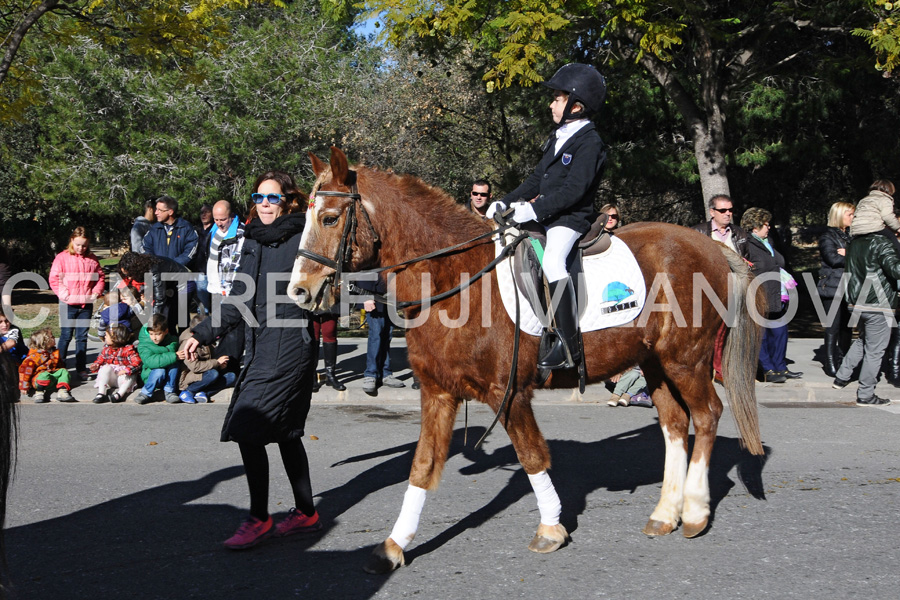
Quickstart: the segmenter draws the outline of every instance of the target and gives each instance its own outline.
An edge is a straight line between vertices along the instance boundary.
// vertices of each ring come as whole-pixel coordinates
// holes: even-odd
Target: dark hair
[[[878,179],[873,182],[869,187],[869,191],[880,191],[889,195],[893,196],[895,192],[895,187],[893,183],[889,180],[883,179]]]
[[[125,252],[117,265],[117,270],[121,276],[135,280],[142,280],[147,274],[151,272],[153,266],[161,262],[160,258],[150,254],[142,254],[131,252]]]
[[[164,203],[170,211],[171,209],[174,214],[178,215],[178,201],[170,196],[166,195],[162,195],[157,198],[154,202],[154,206],[159,203]]]
[[[151,315],[146,326],[148,332],[159,333],[169,332],[169,328],[168,321],[166,317],[158,313]]]
[[[306,207],[308,196],[300,191],[291,175],[282,171],[272,170],[264,173],[257,178],[252,188],[251,193],[256,193],[263,182],[269,180],[277,182],[281,188],[282,192],[287,198],[286,204],[283,208],[284,214],[304,211]],[[256,204],[251,202],[251,207],[248,215],[250,220],[257,218],[257,211]]]
[[[145,212],[149,209],[155,208],[156,203],[156,199],[154,198],[150,198],[144,201],[144,208]]]
[[[717,201],[720,200],[728,201],[733,203],[731,197],[725,194],[715,194],[709,199],[708,204],[708,209],[714,209]]]
[[[491,191],[491,186],[490,182],[485,179],[477,179],[472,183],[472,187],[477,186],[487,186],[488,190],[488,194],[490,195]]]
[[[115,325],[108,328],[107,330],[113,347],[121,347],[130,343],[131,339],[131,334],[127,328],[121,325]]]

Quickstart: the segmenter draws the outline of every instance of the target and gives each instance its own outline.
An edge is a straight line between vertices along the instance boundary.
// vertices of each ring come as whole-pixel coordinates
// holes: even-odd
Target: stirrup
[[[573,356],[568,346],[558,331],[555,333],[556,339],[553,343],[548,351],[538,359],[538,367],[546,369],[568,369],[576,367],[578,363]]]

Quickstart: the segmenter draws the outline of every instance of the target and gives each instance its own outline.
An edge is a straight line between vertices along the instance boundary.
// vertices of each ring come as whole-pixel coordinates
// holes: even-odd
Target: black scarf
[[[278,217],[269,225],[263,224],[257,216],[245,226],[244,237],[255,240],[264,245],[275,245],[300,232],[304,229],[305,223],[305,213],[297,212],[282,215]]]

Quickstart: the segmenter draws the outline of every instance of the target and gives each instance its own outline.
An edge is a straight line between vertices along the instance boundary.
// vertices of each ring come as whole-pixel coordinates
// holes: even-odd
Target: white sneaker
[[[77,402],[71,394],[70,391],[64,388],[59,388],[56,397],[58,401],[66,403],[71,402]]]
[[[404,388],[407,386],[402,381],[392,375],[387,377],[383,378],[382,383],[384,386],[394,388]]]
[[[377,385],[376,378],[372,377],[363,377],[363,391],[370,395],[375,395],[377,392]]]

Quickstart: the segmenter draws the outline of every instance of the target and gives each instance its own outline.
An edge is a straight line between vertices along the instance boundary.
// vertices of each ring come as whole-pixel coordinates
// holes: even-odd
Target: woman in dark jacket
[[[841,281],[844,271],[846,250],[850,242],[849,227],[855,213],[855,205],[845,202],[835,202],[829,210],[828,229],[819,238],[818,243],[822,264],[816,289],[823,300],[826,315],[831,315],[835,302],[840,305],[836,312],[824,325],[824,342],[825,350],[824,371],[829,376],[834,377],[843,357],[844,352],[850,345],[849,311],[843,295],[844,290]]]
[[[219,313],[197,325],[185,349],[192,354],[200,344],[211,344],[240,322],[243,313],[257,322],[247,322],[245,338],[244,366],[238,377],[222,430],[221,440],[238,442],[251,496],[250,516],[224,545],[231,550],[249,548],[271,534],[283,536],[322,528],[313,502],[307,457],[302,441],[315,375],[315,349],[309,313],[287,299],[288,279],[282,275],[291,272],[305,222],[305,199],[289,174],[271,170],[258,178],[253,189],[253,201],[239,268],[229,298],[246,298],[241,306],[222,302]],[[268,511],[269,467],[266,444],[277,443],[294,494],[296,506],[276,527]]]
[[[741,221],[741,227],[750,233],[747,244],[747,258],[751,264],[752,273],[757,277],[766,276],[761,286],[765,294],[768,307],[766,318],[771,321],[776,321],[784,316],[782,272],[785,264],[783,256],[773,248],[768,238],[771,213],[761,208],[750,208],[745,213]],[[763,382],[783,383],[789,378],[796,378],[803,374],[789,371],[786,364],[786,354],[788,335],[788,324],[779,322],[775,327],[764,327],[759,359],[763,373]]]
[[[150,287],[152,294],[144,293],[152,303],[152,313],[165,316],[169,326],[169,331],[175,335],[177,330],[178,304],[187,302],[187,284],[188,280],[186,276],[189,272],[187,268],[171,259],[156,255],[127,252],[122,255],[117,267],[119,273],[125,280],[132,280],[144,283],[146,274],[151,274]],[[178,280],[171,275],[185,275]],[[183,328],[187,328],[187,322],[181,324]]]

